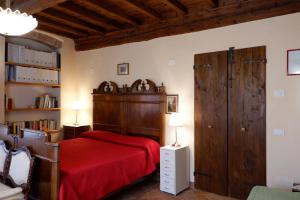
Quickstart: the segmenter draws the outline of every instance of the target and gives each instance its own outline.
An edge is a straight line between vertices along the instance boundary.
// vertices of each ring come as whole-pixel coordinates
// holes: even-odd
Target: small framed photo
[[[122,64],[118,64],[117,67],[117,75],[129,75],[129,63],[120,63]]]
[[[288,50],[287,53],[287,75],[300,75],[300,49],[297,49],[293,50]]]
[[[166,110],[167,114],[174,113],[174,112],[178,112],[178,95],[167,95]]]

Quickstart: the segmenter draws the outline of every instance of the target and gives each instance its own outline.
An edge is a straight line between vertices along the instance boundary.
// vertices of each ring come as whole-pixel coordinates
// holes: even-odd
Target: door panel
[[[265,87],[266,65],[265,61],[266,55],[266,51],[265,47],[256,47],[254,48],[242,49],[234,51],[234,63],[229,66],[229,76],[228,103],[228,195],[245,200],[254,185],[266,185],[266,120],[266,104]],[[230,81],[232,75],[232,88]]]
[[[218,52],[195,55],[195,109],[195,186],[196,188],[224,195],[227,195],[227,51]]]

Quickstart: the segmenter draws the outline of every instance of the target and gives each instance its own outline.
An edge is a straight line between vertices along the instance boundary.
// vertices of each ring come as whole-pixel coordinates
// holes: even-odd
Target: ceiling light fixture
[[[6,10],[1,7],[0,8],[0,34],[12,36],[17,36],[25,34],[31,31],[37,27],[38,24],[37,19],[26,13],[21,13],[19,10],[13,11],[9,8],[10,6],[10,0],[6,0]]]

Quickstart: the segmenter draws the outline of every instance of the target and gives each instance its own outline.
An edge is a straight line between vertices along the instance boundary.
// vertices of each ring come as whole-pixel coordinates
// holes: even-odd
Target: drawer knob
[[[243,132],[247,131],[246,130],[246,128],[242,127],[241,130]]]
[[[208,128],[211,129],[214,127],[212,125],[208,125]]]

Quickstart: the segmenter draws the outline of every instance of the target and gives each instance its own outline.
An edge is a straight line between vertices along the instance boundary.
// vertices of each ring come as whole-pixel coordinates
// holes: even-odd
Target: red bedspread
[[[95,200],[103,197],[107,194],[133,182],[144,176],[149,174],[154,171],[159,160],[159,144],[153,140],[137,137],[124,136],[103,131],[93,131],[83,133],[80,138],[69,140],[61,141],[61,167],[60,171],[61,175],[60,188],[59,196],[60,200]]]

